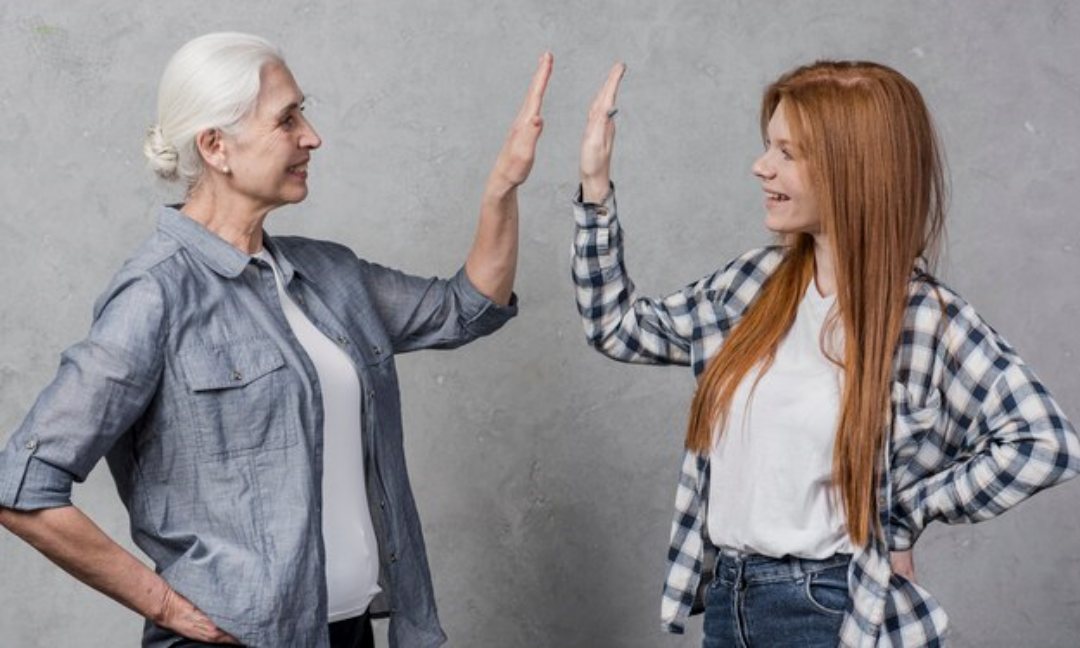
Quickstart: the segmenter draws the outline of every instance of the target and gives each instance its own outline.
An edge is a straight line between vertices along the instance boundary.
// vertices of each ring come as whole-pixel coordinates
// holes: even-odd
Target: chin
[[[294,191],[282,197],[282,202],[286,204],[296,204],[305,200],[308,194],[308,190],[305,188],[301,191]]]
[[[815,234],[820,228],[817,223],[804,223],[794,222],[790,219],[775,218],[771,214],[767,214],[764,223],[765,227],[770,231],[778,235],[790,235],[804,233]]]

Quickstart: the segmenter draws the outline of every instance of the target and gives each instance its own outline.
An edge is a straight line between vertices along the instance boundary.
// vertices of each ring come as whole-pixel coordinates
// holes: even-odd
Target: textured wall
[[[614,58],[627,61],[615,165],[632,272],[644,292],[672,291],[767,238],[750,164],[760,147],[755,116],[762,87],[794,64],[822,57],[860,57],[892,64],[917,82],[937,116],[954,183],[949,255],[941,274],[1021,350],[1074,418],[1079,417],[1080,228],[1075,211],[1080,139],[1075,109],[1080,103],[1080,5],[1068,2],[706,2],[523,0],[516,1],[135,3],[40,0],[0,3],[0,296],[0,438],[13,429],[55,369],[59,351],[86,332],[92,301],[132,247],[152,229],[150,208],[173,194],[153,181],[140,156],[141,136],[153,115],[157,79],[170,53],[191,36],[224,28],[263,34],[283,46],[326,144],[312,162],[310,199],[270,217],[269,230],[336,239],[370,258],[419,273],[453,273],[471,240],[482,183],[541,51],[551,48],[556,57],[538,163],[522,195],[521,316],[498,335],[455,353],[420,353],[400,360],[411,468],[427,535],[440,607],[452,646],[638,647],[699,645],[700,621],[680,640],[658,633],[658,603],[683,425],[693,382],[688,370],[621,366],[604,359],[584,346],[568,278],[569,204],[585,107]],[[951,612],[956,646],[1073,646],[1080,631],[1080,516],[1075,515],[1078,480],[980,527],[932,528],[916,548],[921,579]],[[134,615],[72,580],[12,536],[0,535],[0,646],[135,645],[141,623]],[[113,536],[128,544],[126,518],[103,466],[76,493],[76,501]]]

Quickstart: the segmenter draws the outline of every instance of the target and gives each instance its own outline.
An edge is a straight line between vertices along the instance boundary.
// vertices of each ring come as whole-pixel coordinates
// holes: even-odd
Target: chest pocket
[[[275,449],[292,445],[297,440],[296,421],[299,397],[290,387],[289,374],[282,352],[270,341],[256,339],[233,342],[215,347],[194,347],[177,355],[189,389],[197,431],[196,436],[201,454],[216,456]]]

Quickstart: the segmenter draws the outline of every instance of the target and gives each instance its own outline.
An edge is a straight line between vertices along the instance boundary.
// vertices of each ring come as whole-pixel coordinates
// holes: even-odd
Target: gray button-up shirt
[[[0,506],[28,510],[69,505],[72,481],[82,481],[104,455],[131,518],[133,541],[152,559],[161,575],[226,631],[250,646],[328,646],[324,551],[321,533],[322,405],[316,371],[285,320],[271,268],[236,249],[175,209],[161,208],[158,229],[125,264],[95,306],[90,335],[64,352],[58,372],[0,454]],[[422,534],[405,467],[395,353],[424,348],[451,348],[493,332],[516,314],[516,306],[500,307],[479,293],[461,270],[449,280],[411,276],[358,259],[349,249],[333,243],[289,237],[264,238],[279,263],[288,292],[320,331],[340,344],[356,365],[363,390],[363,434],[368,496],[379,546],[381,595],[372,603],[372,614],[390,613],[390,645],[410,648],[440,645],[445,638],[438,622]],[[176,637],[148,622],[143,645],[166,646]]]

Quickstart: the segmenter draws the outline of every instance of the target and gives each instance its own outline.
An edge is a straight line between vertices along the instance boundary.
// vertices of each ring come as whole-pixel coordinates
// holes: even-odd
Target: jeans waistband
[[[848,566],[852,555],[839,553],[824,559],[809,559],[787,556],[777,558],[720,547],[715,569],[716,579],[741,580],[747,582],[761,582],[783,580],[798,580],[805,575],[840,566]]]

